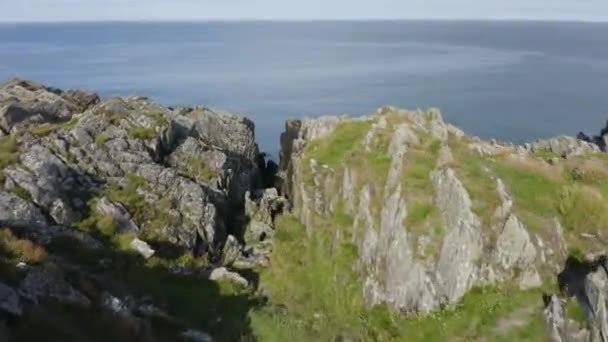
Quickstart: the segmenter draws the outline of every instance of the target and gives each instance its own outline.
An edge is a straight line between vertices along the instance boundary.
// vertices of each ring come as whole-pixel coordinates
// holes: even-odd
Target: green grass
[[[61,128],[62,126],[61,124],[47,123],[42,123],[44,124],[35,125],[29,128],[28,131],[30,133],[36,137],[40,137],[39,138],[47,136],[53,133],[57,130]]]
[[[414,235],[424,235],[431,238],[428,249],[425,253],[427,257],[431,257],[437,254],[442,238],[442,223],[440,213],[434,203],[434,189],[431,178],[431,173],[436,169],[441,146],[441,142],[427,134],[419,132],[420,144],[410,146],[406,154],[405,169],[402,176],[402,181],[404,192],[406,198],[407,214],[404,224],[407,230]]]
[[[134,139],[145,140],[155,139],[158,135],[155,129],[153,128],[136,127],[132,127],[127,130],[128,136]]]
[[[103,112],[104,117],[108,120],[109,123],[113,125],[118,126],[122,120],[126,115],[123,113],[108,111],[104,111],[106,112]]]
[[[146,113],[146,117],[147,116],[153,120],[154,120],[155,124],[160,127],[164,127],[169,125],[169,121],[166,117],[162,112],[153,112],[151,113]]]
[[[425,317],[409,318],[382,305],[367,310],[362,301],[362,289],[358,276],[353,270],[357,257],[357,251],[346,236],[342,243],[332,254],[331,241],[336,229],[346,229],[350,221],[344,218],[330,218],[326,223],[315,228],[310,238],[306,236],[305,228],[291,216],[279,218],[274,250],[270,267],[261,273],[261,286],[269,294],[271,301],[268,306],[251,312],[252,329],[260,341],[334,341],[341,338],[364,341],[462,341],[483,339],[508,341],[515,336],[525,341],[541,340],[545,337],[544,323],[539,315],[542,310],[542,301],[539,291],[524,292],[514,289],[485,288],[472,290],[455,308],[447,308]],[[526,307],[532,313],[519,327],[502,331],[499,326],[502,319],[511,319],[510,315]],[[513,319],[522,317],[515,313]]]
[[[561,217],[561,222],[565,229],[572,232],[579,231],[597,231],[595,230],[605,231],[608,227],[608,204],[602,197],[600,193],[584,186],[575,185],[563,187],[558,199],[558,212]]]
[[[423,222],[433,214],[437,210],[435,206],[431,203],[425,203],[413,202],[408,209],[408,214],[406,220],[406,224],[407,228],[416,226]]]
[[[17,185],[17,186],[14,187],[12,191],[15,195],[28,202],[30,202],[32,201],[32,197],[29,191]]]
[[[103,134],[100,134],[96,136],[94,141],[96,145],[101,146],[103,146],[107,141],[111,139],[111,138]]]
[[[361,142],[371,127],[372,121],[350,121],[338,125],[333,133],[328,137],[311,142],[306,148],[309,153],[309,157],[316,159],[319,163],[327,165],[331,167],[337,167],[350,156],[359,152],[361,147]]]
[[[3,171],[5,168],[18,162],[19,160],[19,151],[17,142],[14,136],[6,136],[4,137],[0,137],[0,184],[3,184],[5,177]]]
[[[426,136],[422,136],[422,141],[420,145],[411,147],[406,154],[407,158],[406,168],[403,177],[403,182],[407,192],[411,191],[420,192],[432,192],[431,172],[436,168],[437,163],[441,146],[440,141]]]
[[[541,150],[536,150],[534,153],[535,156],[546,161],[549,161],[555,158],[560,159],[563,157],[557,153],[551,151],[546,149],[539,149]]]
[[[579,323],[586,324],[587,320],[585,313],[582,307],[578,301],[574,298],[571,298],[567,301],[565,309],[566,317]]]
[[[486,227],[493,224],[493,216],[494,210],[502,203],[497,192],[497,183],[492,174],[491,159],[480,156],[474,153],[467,147],[465,142],[460,140],[456,137],[450,136],[449,144],[452,150],[454,161],[450,166],[454,169],[459,179],[463,184],[471,198],[473,206],[473,210],[480,218]]]
[[[80,119],[76,117],[73,116],[71,119],[63,124],[62,125],[63,128],[67,129],[71,129],[73,128],[79,123]]]
[[[210,168],[204,160],[198,157],[193,157],[187,162],[185,172],[188,176],[192,178],[206,183],[211,181],[219,176],[217,172]]]

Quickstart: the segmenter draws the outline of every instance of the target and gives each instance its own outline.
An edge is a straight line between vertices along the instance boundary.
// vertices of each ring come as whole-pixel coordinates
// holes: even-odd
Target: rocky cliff
[[[507,292],[511,300],[537,292],[560,292],[562,296],[547,296],[547,318],[555,341],[584,340],[588,337],[601,342],[607,337],[606,330],[604,289],[608,283],[604,260],[608,205],[605,185],[608,175],[608,159],[602,152],[602,139],[560,137],[522,146],[477,139],[444,122],[438,111],[407,111],[394,108],[383,108],[373,115],[361,118],[333,117],[288,122],[282,138],[282,166],[285,178],[284,192],[293,204],[295,217],[303,224],[309,239],[324,235],[327,250],[337,245],[352,245],[357,252],[352,265],[361,286],[359,294],[368,309],[383,305],[406,316],[434,313],[445,308],[457,308],[479,289]],[[478,332],[468,336],[443,335],[444,339],[472,338],[513,339],[517,327],[523,330],[544,310],[539,293],[534,301],[526,300],[494,320],[495,332]],[[565,313],[566,298],[573,312],[582,308],[585,318],[577,322]],[[501,333],[500,325],[512,315],[513,326]],[[419,338],[428,339],[442,335],[439,323],[435,331]],[[407,340],[416,340],[406,330],[401,337]],[[468,319],[475,320],[474,312]]]
[[[265,161],[255,142],[254,124],[247,119],[207,108],[166,108],[145,97],[122,97],[103,100],[91,92],[54,89],[22,79],[0,85],[0,341],[253,341],[393,341],[498,340],[605,341],[608,337],[608,266],[604,243],[608,226],[608,158],[606,154],[607,128],[597,136],[559,137],[521,146],[475,138],[444,122],[438,110],[417,111],[383,108],[368,117],[353,118],[345,116],[289,121],[281,138],[281,165]]]
[[[10,319],[0,326],[0,339],[11,337],[17,341],[34,340],[35,329],[27,330],[26,326],[48,325],[47,337],[53,340],[119,340],[127,338],[150,339],[163,336],[150,321],[160,319],[174,331],[172,338],[164,337],[159,340],[191,339],[204,341],[209,336],[240,336],[243,326],[231,333],[224,323],[211,323],[223,315],[213,311],[232,310],[218,307],[222,299],[217,281],[248,287],[248,280],[222,266],[250,269],[267,262],[269,250],[260,235],[254,239],[249,236],[272,230],[266,217],[271,210],[280,210],[281,203],[277,193],[263,191],[266,166],[255,142],[254,124],[247,119],[205,108],[166,108],[144,97],[123,97],[101,101],[96,94],[82,91],[65,91],[22,80],[14,80],[0,86],[0,253],[5,270],[0,277],[0,308]],[[67,304],[77,304],[85,316],[98,311],[130,321],[123,336],[92,333],[74,323],[62,322],[59,312]],[[201,295],[192,295],[189,299],[180,291],[192,291],[194,286],[200,287],[203,297],[216,296],[212,301],[216,307],[190,310],[201,315],[197,320],[184,314],[184,299],[196,301]],[[203,307],[211,305],[205,301],[193,304]],[[205,332],[191,330],[203,327]],[[97,325],[91,331],[104,328]]]

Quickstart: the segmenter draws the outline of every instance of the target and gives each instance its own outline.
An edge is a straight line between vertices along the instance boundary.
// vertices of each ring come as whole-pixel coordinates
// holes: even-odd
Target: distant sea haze
[[[445,119],[472,134],[487,138],[522,142],[560,134],[575,134],[579,131],[596,132],[608,118],[608,23],[595,23],[479,21],[393,21],[323,22],[106,23],[0,25],[0,79],[19,77],[32,79],[55,87],[92,89],[104,96],[140,94],[148,96],[166,105],[204,105],[248,116],[255,121],[258,140],[262,149],[276,156],[279,135],[287,118],[346,113],[356,115],[367,114],[384,105],[392,105],[411,109],[433,107],[441,108]]]

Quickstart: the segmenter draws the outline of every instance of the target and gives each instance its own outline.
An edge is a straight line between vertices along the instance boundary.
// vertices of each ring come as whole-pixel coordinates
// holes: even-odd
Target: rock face
[[[600,152],[600,145],[594,143],[590,140],[585,140],[567,136],[562,136],[545,140],[541,140],[531,144],[531,150],[534,152],[540,152],[545,151],[553,153],[560,156],[572,156]]]
[[[258,279],[250,270],[271,265],[277,216],[291,209],[311,240],[322,234],[314,248],[328,248],[329,255],[346,245],[349,252],[338,257],[351,261],[364,306],[386,305],[404,314],[425,314],[460,303],[475,287],[508,287],[536,291],[559,273],[560,295],[546,295],[544,315],[551,341],[608,341],[608,267],[601,242],[608,204],[604,200],[602,156],[587,169],[572,164],[606,150],[606,128],[596,137],[561,137],[537,142],[526,147],[475,138],[444,122],[438,110],[412,112],[388,107],[364,118],[334,117],[289,121],[283,134],[278,189],[263,187],[274,182],[276,164],[266,163],[255,142],[254,125],[250,120],[205,108],[166,108],[145,97],[132,96],[100,100],[96,94],[79,91],[63,91],[19,79],[0,85],[0,281],[0,330],[10,332],[9,323],[31,314],[31,310],[58,304],[105,312],[125,322],[128,330],[143,338],[150,328],[148,318],[163,319],[185,339],[210,342],[215,335],[191,328],[146,297],[136,298],[116,275],[120,271],[154,280],[176,282],[179,295],[168,291],[169,302],[191,287],[220,292],[228,282],[245,291],[257,286]],[[568,318],[569,300],[583,307],[585,325]],[[582,248],[591,261],[567,256],[576,248]],[[210,326],[222,323],[222,317],[204,317],[214,320]]]
[[[357,270],[362,284],[362,295],[368,307],[384,303],[404,312],[425,313],[458,303],[474,287],[515,285],[523,290],[539,288],[549,279],[553,279],[565,260],[567,247],[558,212],[535,221],[529,219],[529,214],[520,205],[520,193],[513,194],[511,187],[519,188],[518,178],[503,182],[501,175],[510,176],[505,170],[524,170],[519,172],[538,172],[551,178],[551,166],[537,155],[542,149],[566,158],[601,152],[597,145],[578,139],[563,137],[536,143],[528,148],[470,137],[443,121],[438,111],[412,112],[391,108],[383,108],[373,115],[356,119],[329,117],[288,122],[282,137],[281,171],[284,177],[283,192],[289,196],[296,217],[304,224],[309,235],[333,222],[333,216],[347,215],[353,222],[345,234],[351,237],[358,250]],[[555,304],[548,307],[553,325],[560,326],[559,310]],[[530,229],[529,224],[542,224],[541,232]],[[594,308],[594,318],[603,315],[603,309]],[[603,298],[594,298],[594,302],[602,302]],[[377,156],[387,156],[385,161]]]
[[[58,89],[49,88],[39,84],[29,81],[17,79],[0,85],[0,128],[5,132],[10,132],[15,128],[31,123],[52,123],[69,121],[73,114],[82,112],[99,102],[99,98],[96,94],[87,92],[70,90],[65,92]]]
[[[10,209],[0,212],[0,220],[42,221],[51,224],[74,225],[86,219],[87,212],[94,211],[97,216],[112,222],[119,231],[152,235],[192,250],[215,254],[227,236],[227,221],[233,208],[243,207],[246,192],[254,190],[259,184],[258,154],[253,123],[245,119],[203,108],[167,109],[143,97],[116,98],[101,102],[95,95],[76,91],[65,92],[26,81],[15,80],[0,87],[0,104],[4,109],[4,131],[19,133],[18,162],[3,169],[6,190],[25,189],[32,201],[28,203],[0,191],[0,205]],[[41,121],[54,125],[40,129]],[[94,199],[95,208],[88,208]]]
[[[119,297],[109,294],[122,288],[109,270],[128,262],[175,263],[169,267],[176,276],[192,275],[209,282],[209,273],[213,280],[231,281],[247,289],[250,284],[245,278],[221,265],[252,268],[268,262],[275,217],[283,210],[284,202],[277,192],[263,189],[266,165],[255,141],[254,124],[248,119],[202,107],[188,108],[166,108],[144,97],[134,96],[113,98],[101,101],[95,93],[72,90],[65,91],[22,80],[14,80],[0,85],[0,228],[11,232],[8,236],[16,241],[0,239],[0,259],[4,269],[5,257],[23,257],[27,263],[19,262],[8,282],[4,284],[4,274],[0,270],[0,326],[6,316],[19,316],[35,307],[58,304],[105,310],[125,318],[129,329],[140,336],[148,330],[145,313],[158,316],[162,311],[147,301],[138,312],[135,298],[127,294]],[[210,334],[189,329],[183,336],[193,340],[211,340]],[[162,318],[184,330],[188,326],[163,313]],[[114,245],[121,245],[124,250],[117,252]]]

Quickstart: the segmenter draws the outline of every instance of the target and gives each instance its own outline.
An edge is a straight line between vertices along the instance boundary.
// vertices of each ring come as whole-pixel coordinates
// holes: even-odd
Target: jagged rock
[[[39,303],[48,300],[54,300],[60,303],[77,305],[87,307],[91,304],[89,299],[77,290],[66,280],[64,275],[60,269],[53,265],[46,265],[31,269],[21,283],[19,291],[20,295],[25,298],[34,303]]]
[[[274,235],[274,228],[268,224],[256,221],[253,221],[248,225],[245,237],[245,242],[247,246],[253,246],[262,242],[266,240],[271,240]]]
[[[114,203],[105,197],[102,197],[97,203],[95,210],[100,214],[107,217],[111,217],[113,221],[117,227],[119,232],[124,233],[133,233],[138,231],[139,229],[136,225],[131,218],[131,216],[125,208],[120,204]]]
[[[542,280],[538,272],[535,268],[529,268],[523,271],[520,277],[519,284],[519,288],[523,290],[527,290],[540,287],[542,284]]]
[[[384,270],[385,278],[385,299],[395,307],[410,311],[428,313],[437,306],[438,302],[434,281],[428,276],[426,268],[414,259],[414,253],[411,248],[411,243],[408,239],[407,231],[403,225],[406,215],[406,204],[401,195],[401,189],[399,185],[394,193],[386,199],[381,214],[381,227],[377,250],[377,260],[385,260],[385,266],[379,268]]]
[[[600,131],[598,135],[591,137],[582,132],[577,135],[577,139],[593,144],[597,145],[602,152],[608,152],[608,120]]]
[[[481,256],[482,244],[480,233],[481,224],[478,217],[472,211],[472,203],[466,190],[451,169],[447,168],[435,172],[432,177],[437,196],[436,202],[445,223],[445,232],[437,268],[437,272],[441,282],[440,291],[450,304],[458,301],[475,283],[478,278],[478,262]]]
[[[131,316],[131,310],[127,302],[115,297],[109,293],[104,292],[101,297],[101,305],[113,313],[118,315],[127,316]]]
[[[536,249],[530,239],[528,232],[523,225],[515,215],[511,214],[505,224],[502,231],[497,240],[496,247],[496,258],[500,265],[506,269],[512,269],[516,267],[520,269],[525,269],[531,265],[535,260],[537,255]]]
[[[289,206],[287,202],[282,196],[279,196],[277,189],[273,188],[261,190],[254,194],[253,199],[250,192],[247,192],[245,196],[245,213],[252,221],[256,221],[271,226],[274,224],[274,218]]]
[[[249,282],[239,274],[235,272],[228,271],[225,267],[220,267],[213,270],[209,275],[209,279],[213,281],[227,281],[246,288],[249,284]]]
[[[17,222],[26,224],[29,223],[46,223],[46,218],[39,209],[35,205],[20,198],[13,194],[0,191],[0,224],[8,225]]]
[[[608,275],[604,269],[598,269],[598,270],[587,275],[584,285],[584,292],[588,301],[589,309],[587,313],[589,322],[591,327],[591,341],[608,341]]]
[[[33,123],[56,122],[68,121],[74,113],[81,112],[100,101],[96,94],[79,91],[68,91],[64,92],[58,89],[48,88],[36,83],[29,81],[17,79],[0,85],[0,129],[9,132],[15,127]]]
[[[48,148],[39,144],[35,144],[21,154],[20,158],[23,166],[10,167],[4,171],[7,176],[13,182],[29,192],[34,203],[46,210],[56,223],[67,225],[75,224],[82,219],[81,211],[85,208],[78,208],[75,203],[83,204],[96,187],[95,182],[89,177],[68,165]]]
[[[600,152],[600,148],[596,145],[586,141],[567,136],[562,136],[544,140],[540,140],[532,144],[531,147],[532,152],[543,151],[549,151],[564,157],[573,156],[584,154]]]
[[[0,312],[7,313],[16,316],[21,316],[22,312],[22,307],[17,292],[12,288],[5,284],[0,282]]]
[[[181,333],[181,336],[191,341],[196,342],[213,342],[213,338],[207,333],[200,331],[192,329],[187,330]]]
[[[407,152],[408,145],[412,143],[417,143],[419,140],[414,131],[410,128],[409,124],[403,124],[396,128],[391,140],[388,153],[392,159],[387,178],[385,189],[386,195],[392,189],[394,189],[399,181],[400,181],[403,169],[404,158]]]
[[[565,342],[563,338],[565,336],[566,326],[566,319],[565,315],[564,304],[562,300],[555,295],[551,295],[545,298],[545,307],[544,314],[547,325],[549,332],[549,338],[551,342]]]
[[[238,260],[241,255],[241,247],[239,243],[235,237],[231,235],[229,235],[224,246],[222,253],[223,261],[223,265],[229,266],[233,264],[237,260]]]
[[[155,254],[155,250],[151,248],[149,244],[139,239],[135,238],[130,243],[130,247],[146,259],[150,258]]]

